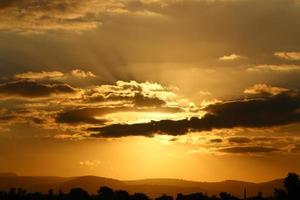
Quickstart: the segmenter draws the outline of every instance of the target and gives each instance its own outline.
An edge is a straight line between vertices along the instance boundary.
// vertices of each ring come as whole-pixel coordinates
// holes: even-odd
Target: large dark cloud
[[[18,96],[31,98],[38,97],[46,97],[55,94],[74,93],[75,89],[70,86],[66,84],[59,84],[61,83],[55,84],[47,84],[31,81],[11,81],[13,82],[9,82],[1,84],[0,85],[0,95],[5,97],[10,96]]]
[[[196,117],[175,121],[171,120],[153,121],[149,123],[131,124],[114,124],[103,127],[99,127],[88,129],[91,131],[98,132],[93,136],[100,137],[117,137],[135,135],[151,136],[155,133],[161,134],[178,135],[182,135],[187,133],[190,131],[209,131],[215,129],[241,127],[253,128],[279,126],[297,122],[300,122],[300,114],[299,110],[300,106],[300,96],[298,92],[288,92],[263,98],[253,99],[239,100],[215,104],[211,105],[206,108],[207,114],[201,118]]]
[[[135,136],[153,136],[154,133],[164,133],[172,135],[181,135],[187,132],[188,130],[189,125],[191,121],[196,120],[198,121],[200,119],[194,118],[190,120],[185,120],[175,121],[171,120],[153,121],[149,123],[131,124],[116,124],[110,125],[103,127],[97,128],[90,128],[87,130],[95,132],[100,132],[100,134],[95,134],[92,136],[99,137],[112,137]]]
[[[139,108],[128,106],[119,106],[114,107],[91,107],[79,108],[67,109],[62,111],[57,114],[56,118],[56,122],[60,123],[75,124],[87,123],[90,124],[99,124],[97,125],[104,124],[106,121],[104,115],[113,113],[122,112],[151,112],[155,111],[168,112],[181,112],[181,110],[169,108],[158,108],[154,110],[151,108]]]

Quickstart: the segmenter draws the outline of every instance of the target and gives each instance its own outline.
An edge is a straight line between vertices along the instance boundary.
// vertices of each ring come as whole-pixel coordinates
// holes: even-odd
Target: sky
[[[200,181],[219,181],[231,179],[258,182],[284,177],[290,171],[300,173],[300,82],[300,0],[83,0],[0,0],[0,172],[14,172],[19,175],[50,176],[70,176],[93,175],[127,180],[149,178],[175,178]]]

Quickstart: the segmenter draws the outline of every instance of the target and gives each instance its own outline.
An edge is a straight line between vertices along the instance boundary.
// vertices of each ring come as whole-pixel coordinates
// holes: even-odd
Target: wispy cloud
[[[284,88],[280,87],[276,87],[265,84],[256,84],[251,87],[244,90],[244,93],[249,94],[267,94],[276,95],[285,92],[289,91],[289,89]]]
[[[243,146],[239,147],[231,147],[223,148],[216,150],[218,151],[226,153],[237,154],[251,154],[266,153],[270,153],[280,151],[279,149],[271,147],[257,146]]]
[[[219,57],[219,60],[224,61],[229,61],[238,60],[246,57],[236,54],[231,54],[229,55],[225,55],[221,57]]]
[[[70,72],[64,73],[66,72],[56,71],[41,71],[31,72],[33,71],[16,74],[14,77],[17,79],[34,80],[50,79],[48,80],[59,80],[71,78],[92,78],[96,77],[96,75],[89,71],[85,71],[80,69],[75,69]]]
[[[73,0],[62,0],[42,1],[28,0],[24,1],[10,0],[4,0],[0,2],[0,29],[5,30],[10,30],[19,32],[38,33],[54,30],[77,31],[92,30],[102,25],[103,16],[128,15],[150,16],[151,17],[161,16],[160,14],[145,9],[137,10],[129,9],[124,1],[118,0],[109,0],[105,1],[101,0],[81,1]]]
[[[266,72],[270,71],[281,72],[285,72],[298,71],[300,70],[300,66],[296,65],[290,65],[286,64],[282,65],[273,65],[266,64],[262,65],[259,65],[251,67],[248,68],[247,71],[254,72]]]
[[[276,52],[275,51],[274,56],[284,59],[293,61],[300,60],[300,52],[286,52],[282,51],[284,52]]]

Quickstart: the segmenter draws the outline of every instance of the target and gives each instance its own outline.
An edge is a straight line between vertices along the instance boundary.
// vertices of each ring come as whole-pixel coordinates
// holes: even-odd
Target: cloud
[[[188,130],[189,127],[187,126],[190,122],[190,120],[182,120],[178,121],[170,120],[163,120],[161,121],[153,121],[148,123],[130,124],[115,124],[102,127],[89,128],[88,131],[97,133],[92,135],[94,137],[109,137],[113,138],[131,136],[142,136],[153,137],[155,133],[156,134],[165,134],[177,136],[175,135],[182,135],[189,131]]]
[[[97,76],[93,74],[93,73],[89,71],[85,71],[80,69],[75,69],[68,73],[64,73],[59,71],[50,71],[32,72],[28,72],[16,74],[14,77],[15,79],[26,80],[41,80],[45,79],[52,80],[62,80],[74,77],[77,78],[93,78]]]
[[[213,143],[222,143],[224,141],[222,139],[218,138],[214,139],[211,139],[210,142]]]
[[[300,60],[300,52],[276,52],[275,51],[274,56],[284,59],[294,61]]]
[[[70,86],[71,85],[56,83],[58,84],[48,84],[40,83],[33,81],[11,81],[13,82],[8,82],[1,84],[0,85],[0,95],[3,97],[17,97],[15,96],[22,97],[30,98],[43,97],[48,97],[55,94],[66,94],[75,93],[76,91],[75,89]]]
[[[240,147],[229,147],[218,149],[218,151],[226,153],[237,154],[260,153],[270,153],[280,151],[279,149],[271,147],[255,146],[244,146]]]
[[[48,79],[59,79],[63,77],[64,75],[64,73],[57,71],[42,71],[40,72],[29,72],[17,74],[15,76],[16,79],[27,79],[31,80]]]
[[[244,58],[244,56],[241,56],[237,54],[231,54],[229,55],[225,55],[219,58],[219,60],[223,61],[227,61],[238,60]]]
[[[17,121],[17,117],[14,113],[9,110],[4,108],[0,108],[0,130],[3,129],[3,126],[10,125],[16,121]]]
[[[13,1],[9,0],[4,0],[0,2],[0,29],[7,29],[19,31],[32,31],[61,30],[85,30],[97,28],[101,23],[100,18],[100,14],[116,14],[126,12],[126,10],[121,2],[112,0],[106,1],[96,0],[88,1],[66,0],[41,1],[29,0]]]
[[[52,30],[79,31],[90,30],[95,29],[102,25],[104,20],[108,17],[122,15],[126,15],[150,17],[161,17],[162,15],[153,11],[145,9],[147,8],[138,10],[129,8],[126,1],[118,0],[106,0],[108,1],[98,0],[83,1],[73,0],[56,0],[48,1],[22,0],[18,1],[14,0],[2,0],[0,3],[0,29],[5,30],[10,30],[20,32],[35,32],[39,33]]]
[[[211,96],[212,94],[210,92],[204,91],[199,91],[198,93],[203,96]]]
[[[84,71],[79,69],[74,69],[76,70],[72,70],[71,73],[74,77],[83,78],[96,77],[92,72],[88,71]]]
[[[55,118],[55,121],[59,123],[64,123],[72,125],[88,124],[97,125],[103,125],[110,122],[106,119],[106,115],[117,113],[124,113],[133,112],[137,114],[138,112],[149,114],[152,112],[174,112],[173,110],[169,109],[158,108],[154,110],[150,106],[149,108],[145,107],[140,108],[129,106],[124,105],[122,106],[112,106],[92,107],[78,108],[68,109],[58,112]]]
[[[77,124],[83,123],[88,124],[96,124],[100,125],[105,123],[106,121],[105,119],[101,119],[95,118],[99,115],[102,115],[107,112],[108,109],[106,108],[100,109],[102,108],[83,108],[79,109],[75,109],[61,112],[57,115],[56,120],[56,121],[60,123]]]
[[[93,168],[98,166],[102,163],[98,160],[83,160],[85,161],[81,161],[80,160],[79,165],[91,168]]]
[[[296,65],[286,65],[288,64],[282,65],[270,65],[267,64],[263,65],[259,65],[252,67],[248,68],[247,71],[254,72],[268,72],[272,71],[277,72],[285,72],[298,71],[300,70],[300,66]]]
[[[182,135],[194,131],[209,131],[213,129],[232,128],[238,127],[253,128],[259,128],[277,126],[300,122],[300,94],[296,92],[288,92],[272,96],[268,96],[264,98],[238,100],[213,104],[205,108],[207,113],[201,118],[193,117],[189,119],[177,120],[169,120],[153,121],[149,123],[131,124],[116,124],[100,127],[91,128],[88,130],[94,132],[94,137],[118,137],[134,135],[152,136],[155,134]]]
[[[134,104],[137,106],[142,107],[147,106],[145,107],[157,106],[161,106],[165,104],[166,104],[166,102],[156,97],[150,97],[144,96],[140,94],[135,94],[133,98],[134,100]]]
[[[251,141],[252,140],[247,137],[231,137],[227,140],[231,143],[240,143],[238,144],[245,143],[250,143]]]
[[[55,129],[63,130],[57,138],[78,138],[78,134],[85,137],[90,134],[85,129],[97,126],[102,126],[116,122],[122,123],[144,122],[154,119],[163,119],[167,118],[176,119],[182,118],[196,112],[191,109],[192,102],[177,96],[172,90],[157,83],[143,82],[139,83],[134,81],[119,81],[115,84],[108,85],[86,86],[86,88],[75,88],[63,82],[68,80],[65,78],[61,78],[58,72],[35,72],[16,74],[13,79],[7,78],[3,78],[0,87],[0,106],[2,106],[0,122],[1,129],[9,127],[12,124],[26,124],[48,130]],[[64,73],[62,77],[69,77],[71,73]],[[64,133],[64,131],[71,131],[72,135]],[[55,79],[59,76],[59,82]]]
[[[291,147],[291,152],[295,153],[299,153],[300,151],[300,144],[294,144],[292,148]]]
[[[161,84],[150,82],[143,82],[139,83],[135,81],[131,81],[127,82],[123,81],[117,81],[115,85],[103,85],[94,87],[90,89],[85,90],[82,96],[82,101],[88,103],[93,103],[98,104],[107,102],[131,105],[134,107],[148,107],[166,109],[172,110],[177,112],[181,110],[182,111],[190,111],[199,109],[192,102],[179,96],[170,88],[161,85]]]
[[[244,93],[249,94],[264,94],[277,95],[281,93],[283,93],[289,91],[289,89],[278,87],[276,87],[264,84],[255,84],[255,85],[251,87],[244,90]]]
[[[252,138],[252,141],[259,142],[273,142],[278,140],[282,140],[282,138],[271,137],[263,136],[259,136],[261,137],[256,137]]]

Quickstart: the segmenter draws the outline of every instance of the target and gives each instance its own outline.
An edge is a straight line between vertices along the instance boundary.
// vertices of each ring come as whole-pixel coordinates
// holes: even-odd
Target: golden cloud
[[[238,60],[246,57],[236,54],[231,54],[229,55],[225,55],[219,58],[219,60],[223,61],[227,61]]]
[[[244,93],[249,94],[266,94],[277,95],[281,93],[289,91],[289,89],[284,88],[280,87],[276,87],[264,84],[255,84],[255,85],[251,87],[244,90]]]
[[[265,64],[263,65],[259,65],[251,67],[248,68],[247,71],[254,72],[267,72],[271,71],[280,72],[285,72],[298,71],[300,70],[300,66],[296,65],[289,64],[277,65],[273,65]]]
[[[283,59],[295,61],[298,60],[300,60],[300,52],[275,52],[274,55],[275,56]]]
[[[140,10],[131,10],[126,7],[126,3],[121,0],[90,0],[86,1],[70,0],[34,1],[36,0],[5,0],[0,2],[0,29],[5,30],[10,30],[24,32],[42,32],[52,30],[65,30],[80,31],[94,29],[102,25],[102,19],[105,16],[110,16],[127,14],[149,16],[155,16],[160,14],[144,9]]]
[[[74,77],[75,78],[92,78],[96,77],[96,75],[89,71],[85,71],[80,69],[75,69],[70,72],[66,73],[59,71],[50,71],[32,72],[33,71],[22,73],[17,74],[14,76],[16,79],[35,80],[40,80],[44,79],[55,80],[59,80],[66,79]]]

